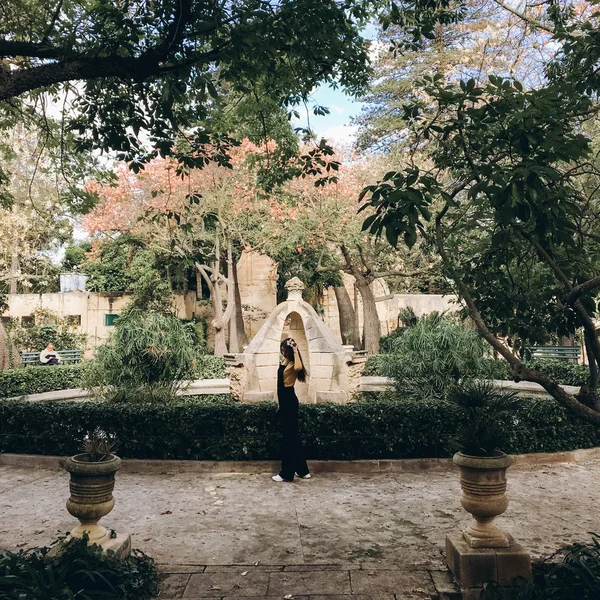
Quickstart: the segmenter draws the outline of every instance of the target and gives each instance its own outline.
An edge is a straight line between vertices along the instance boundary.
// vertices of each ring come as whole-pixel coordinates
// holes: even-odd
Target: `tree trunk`
[[[197,270],[195,271],[196,281],[196,298],[197,300],[201,300],[203,296],[202,295],[202,277],[201,273]]]
[[[235,320],[235,329],[237,336],[236,342],[237,344],[238,350],[234,350],[230,348],[231,352],[241,352],[245,346],[249,343],[248,337],[245,331],[245,327],[243,315],[237,268],[237,265],[233,265],[232,273],[232,277],[234,288],[234,314],[231,320],[233,323]]]
[[[225,325],[223,318],[223,303],[220,286],[218,282],[216,282],[211,291],[211,295],[213,307],[215,314],[212,324],[215,330],[215,342],[214,355],[221,356],[228,353]]]
[[[211,295],[215,316],[212,323],[215,330],[215,355],[223,355],[228,353],[225,328],[228,324],[231,328],[230,322],[235,302],[234,299],[234,287],[231,275],[233,272],[233,259],[231,242],[228,240],[227,254],[228,278],[223,278],[220,272],[220,247],[219,238],[217,235],[216,250],[215,254],[216,258],[213,268],[212,277],[209,279],[211,283]],[[227,301],[226,308],[223,310],[223,302],[221,291],[220,280],[224,280],[227,290]]]
[[[360,342],[355,320],[355,311],[345,285],[335,286],[334,289],[338,308],[340,333],[344,345],[353,345],[356,349]]]
[[[240,353],[240,346],[238,336],[238,324],[236,316],[238,309],[237,300],[235,292],[235,285],[233,279],[233,273],[237,269],[232,265],[228,265],[228,275],[229,285],[234,287],[233,294],[233,298],[232,296],[234,306],[231,312],[231,316],[228,323],[228,338],[229,352],[234,353]]]
[[[370,285],[372,278],[366,275],[357,267],[353,264],[353,260],[347,247],[341,243],[340,248],[346,263],[346,267],[345,271],[350,274],[355,278],[355,285],[361,295],[363,306],[363,329],[364,349],[370,354],[378,354],[381,335],[381,326],[378,315],[375,297],[372,289]]]
[[[357,286],[355,282],[353,287],[354,305],[354,317],[355,347],[358,349],[364,350],[364,342],[361,335],[359,313],[359,294]]]
[[[11,277],[10,279],[9,294],[13,295],[18,293],[18,274],[19,266],[18,253],[16,248],[14,248],[12,253],[11,260],[11,266],[10,273]]]
[[[361,274],[357,273],[356,277],[357,287],[361,295],[363,306],[363,323],[364,349],[371,355],[378,354],[381,335],[381,325],[378,314],[375,297],[373,291],[367,278]]]
[[[0,321],[0,371],[10,368],[10,355],[9,340],[5,329],[2,323]]]

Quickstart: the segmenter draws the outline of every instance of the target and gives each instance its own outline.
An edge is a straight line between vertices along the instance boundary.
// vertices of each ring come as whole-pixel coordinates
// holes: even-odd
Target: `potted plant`
[[[102,545],[111,539],[111,531],[99,525],[98,521],[112,510],[115,502],[112,494],[114,487],[115,472],[121,468],[121,459],[114,454],[117,444],[115,439],[99,428],[84,437],[83,453],[74,456],[66,459],[64,467],[70,474],[70,497],[66,503],[68,512],[79,520],[80,524],[70,532],[71,537],[77,538],[88,537],[88,544],[95,544]]]
[[[513,459],[499,449],[505,436],[506,428],[518,403],[515,397],[516,393],[498,391],[490,381],[471,381],[455,387],[449,395],[449,400],[457,406],[462,414],[456,437],[456,441],[461,450],[454,455],[453,461],[460,468],[462,493],[461,502],[464,509],[474,517],[474,522],[463,533],[464,538],[471,547],[493,548],[510,546],[510,538],[493,523],[494,518],[506,510],[508,503],[505,493],[506,489],[506,471]]]

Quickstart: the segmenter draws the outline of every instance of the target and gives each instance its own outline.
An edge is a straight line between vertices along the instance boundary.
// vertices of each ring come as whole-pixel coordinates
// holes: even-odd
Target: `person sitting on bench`
[[[40,362],[45,365],[59,365],[60,359],[54,350],[54,347],[52,343],[49,343],[45,349],[40,353]]]

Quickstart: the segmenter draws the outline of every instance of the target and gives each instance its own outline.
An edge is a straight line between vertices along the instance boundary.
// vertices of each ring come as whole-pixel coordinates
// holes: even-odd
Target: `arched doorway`
[[[302,318],[298,312],[294,311],[289,313],[285,319],[281,336],[281,340],[291,337],[297,342],[302,358],[305,367],[309,375],[306,382],[297,382],[295,388],[296,394],[301,402],[308,402],[308,395],[310,372],[310,358],[309,347]]]

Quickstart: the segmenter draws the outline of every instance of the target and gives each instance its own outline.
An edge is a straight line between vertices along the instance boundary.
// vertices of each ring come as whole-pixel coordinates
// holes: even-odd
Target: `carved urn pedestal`
[[[68,512],[78,519],[80,524],[70,531],[70,538],[82,538],[87,535],[89,545],[96,544],[120,557],[128,556],[131,551],[131,540],[129,535],[118,535],[112,530],[106,528],[99,524],[100,519],[110,513],[115,503],[112,493],[114,488],[115,474],[121,467],[121,459],[114,455],[110,455],[107,461],[92,462],[88,454],[84,453],[65,459],[64,469],[70,473],[70,496],[66,503]]]
[[[494,581],[503,586],[510,586],[516,578],[531,579],[531,559],[525,549],[514,541],[512,537],[497,527],[493,522],[495,517],[505,512],[508,506],[508,500],[506,496],[506,471],[513,461],[511,457],[503,453],[488,457],[477,457],[456,453],[453,460],[460,470],[462,491],[461,506],[474,517],[474,522],[460,534],[449,535],[446,539],[446,551],[447,563],[460,584],[464,600],[478,599],[485,583]]]
[[[477,457],[465,455],[459,452],[455,454],[453,460],[460,470],[462,494],[461,501],[463,508],[473,516],[475,521],[463,533],[465,539],[471,547],[500,548],[510,547],[508,536],[493,523],[495,517],[505,512],[508,506],[508,500],[505,494],[506,490],[506,471],[512,462],[512,458],[504,453],[490,457]]]

